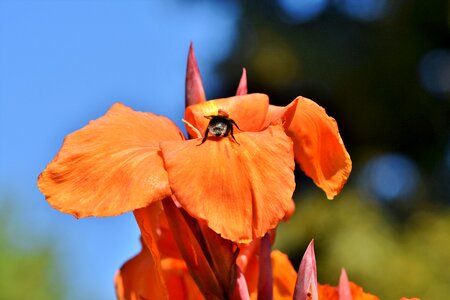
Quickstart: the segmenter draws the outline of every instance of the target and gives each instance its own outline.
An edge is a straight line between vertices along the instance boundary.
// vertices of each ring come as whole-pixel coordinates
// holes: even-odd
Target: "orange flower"
[[[172,195],[189,214],[207,225],[221,236],[234,242],[247,243],[262,236],[277,225],[292,209],[292,196],[295,186],[294,173],[294,158],[307,175],[332,199],[340,190],[348,178],[351,168],[351,161],[339,135],[336,123],[320,106],[308,99],[299,97],[286,107],[269,106],[269,98],[262,94],[244,95],[246,91],[245,78],[241,81],[238,91],[239,96],[205,102],[204,93],[192,49],[189,54],[187,85],[187,107],[185,115],[188,133],[194,138],[186,141],[180,130],[167,118],[150,113],[137,112],[122,104],[114,104],[106,115],[90,123],[83,128],[67,136],[59,153],[39,177],[38,184],[50,204],[55,208],[78,217],[115,215],[145,207]]]

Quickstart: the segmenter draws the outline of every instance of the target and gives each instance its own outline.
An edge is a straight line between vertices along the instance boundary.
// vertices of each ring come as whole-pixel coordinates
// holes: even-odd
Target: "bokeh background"
[[[180,128],[184,109],[184,77],[188,44],[193,40],[208,99],[234,95],[243,66],[247,68],[250,92],[263,92],[270,96],[272,104],[285,105],[299,95],[313,99],[325,108],[337,121],[354,166],[350,180],[341,195],[331,202],[298,170],[298,186],[295,196],[297,211],[291,221],[279,227],[276,246],[287,252],[296,268],[309,241],[315,239],[319,282],[337,284],[341,268],[346,267],[349,278],[383,299],[397,299],[401,296],[417,296],[423,299],[445,299],[450,293],[450,137],[449,114],[450,92],[450,1],[377,0],[179,1],[109,0],[0,0],[0,299],[114,299],[112,279],[118,267],[139,251],[139,232],[131,214],[110,218],[76,220],[51,208],[36,187],[37,176],[57,152],[65,135],[84,126],[88,121],[100,117],[115,102],[119,101],[140,111],[149,111],[170,117]]]

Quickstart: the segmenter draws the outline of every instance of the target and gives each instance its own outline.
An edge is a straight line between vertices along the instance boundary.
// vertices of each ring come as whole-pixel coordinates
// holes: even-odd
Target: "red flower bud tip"
[[[314,249],[314,240],[312,240],[308,246],[303,257],[299,267],[298,274],[294,294],[294,300],[318,300],[318,293],[317,272],[315,256]]]
[[[339,300],[352,300],[352,297],[350,285],[345,269],[342,269],[340,278],[338,290],[339,296]]]
[[[260,250],[259,267],[260,272],[258,282],[258,299],[273,300],[273,278],[271,258],[271,240],[270,233],[266,233],[264,237],[261,240]]]
[[[237,90],[236,94],[237,96],[242,95],[246,95],[248,92],[247,85],[247,81],[246,70],[247,69],[243,68],[242,76],[241,77]]]
[[[248,290],[246,279],[244,275],[239,267],[236,268],[237,273],[237,277],[236,284],[234,291],[233,297],[232,299],[246,300],[250,300],[250,296]]]
[[[186,76],[185,97],[186,107],[196,104],[201,103],[206,101],[206,98],[201,78],[199,70],[195,56],[192,41],[189,49],[188,58]]]

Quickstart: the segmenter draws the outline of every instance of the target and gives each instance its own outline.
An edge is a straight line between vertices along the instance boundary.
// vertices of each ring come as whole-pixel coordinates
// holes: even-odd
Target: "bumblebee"
[[[220,110],[218,115],[214,115],[206,116],[204,117],[210,120],[208,125],[201,143],[198,145],[202,145],[206,140],[209,133],[213,136],[220,137],[227,137],[229,134],[237,144],[239,144],[234,136],[233,126],[240,130],[239,126],[235,122],[233,119],[229,118],[228,114]]]

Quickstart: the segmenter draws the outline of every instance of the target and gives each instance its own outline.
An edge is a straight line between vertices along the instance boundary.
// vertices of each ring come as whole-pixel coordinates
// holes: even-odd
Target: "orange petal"
[[[267,113],[269,100],[267,95],[261,94],[248,94],[250,95],[234,96],[234,97],[211,100],[200,104],[189,106],[186,110],[185,115],[185,119],[202,133],[204,133],[210,121],[204,116],[218,115],[219,109],[229,114],[229,117],[234,120],[242,131],[259,131],[262,127]],[[192,129],[188,127],[187,130],[191,136],[196,136]]]
[[[203,237],[205,250],[209,255],[210,262],[215,274],[225,291],[229,291],[234,288],[234,284],[236,283],[237,269],[236,262],[236,258],[239,251],[236,245],[230,241],[223,238],[204,224],[200,224],[200,229]]]
[[[149,113],[136,112],[120,103],[113,105],[106,115],[90,123],[83,128],[67,136],[61,149],[58,154],[39,177],[38,184],[41,191],[45,194],[50,205],[63,212],[70,213],[77,217],[98,216],[110,216],[140,208],[172,194],[168,182],[167,173],[164,168],[158,144],[160,140],[181,140],[182,136],[179,130],[169,119]]]
[[[117,299],[123,300],[160,299],[182,300],[186,299],[193,300],[200,300],[204,298],[190,275],[185,263],[182,259],[168,258],[162,259],[160,265],[155,265],[150,252],[144,247],[140,254],[129,260],[117,273],[114,280],[116,289]],[[155,277],[157,269],[161,270],[161,274]]]
[[[352,163],[341,138],[335,120],[327,115],[324,109],[311,100],[302,97],[298,97],[298,103],[296,109],[295,115],[288,129],[287,134],[293,139],[294,143],[295,158],[306,175],[313,179],[316,185],[326,192],[328,199],[333,199],[333,197],[339,193],[348,178],[352,168]]]
[[[178,142],[162,142],[161,146],[166,168],[169,174],[169,182],[179,203],[195,218],[206,221],[209,227],[225,238],[236,242],[247,243],[256,238],[260,238],[269,230],[275,227],[288,211],[291,205],[291,198],[295,187],[292,143],[280,126],[271,126],[266,130],[259,132],[243,132],[235,135],[237,142],[230,137],[222,138],[210,137],[205,143],[200,145],[200,139]]]
[[[201,78],[199,70],[195,56],[192,42],[189,49],[187,67],[186,75],[185,92],[185,97],[186,107],[192,105],[204,102],[206,101],[206,98]]]
[[[140,270],[145,273],[159,272],[164,279],[164,283],[168,288],[169,299],[204,299],[200,291],[190,275],[185,262],[181,257],[168,225],[164,213],[162,213],[162,203],[165,201],[172,201],[170,197],[165,200],[153,203],[148,206],[134,211],[134,213],[146,247],[152,255],[151,257],[154,262],[153,267],[156,270]]]
[[[182,258],[176,244],[164,213],[163,214],[162,201],[158,201],[147,206],[133,211],[136,220],[138,225],[144,242],[148,249],[150,249],[154,253],[159,252],[161,257]]]
[[[168,199],[167,201],[171,201],[172,205],[166,205],[166,214],[171,218],[168,220],[164,217],[159,220],[164,222],[168,225],[167,221],[176,225],[176,230],[171,231],[162,224],[158,225],[158,231],[159,235],[158,246],[163,255],[170,255],[173,257],[181,257],[174,239],[175,237],[182,245],[180,248],[187,263],[191,266],[195,265],[200,261],[199,257],[202,256],[209,261],[207,267],[204,263],[199,270],[191,269],[200,280],[205,281],[209,281],[214,274],[223,290],[230,291],[236,280],[236,258],[238,250],[235,244],[228,240],[223,239],[219,235],[204,224],[199,224],[195,219],[190,216],[181,208],[176,207],[172,200]],[[201,248],[196,248],[197,240],[201,243]],[[210,266],[214,273],[212,276],[209,272]],[[185,245],[191,245],[189,246],[185,252]],[[183,224],[188,224],[188,226],[183,226]],[[165,217],[165,214],[160,215]]]
[[[114,280],[117,297],[120,300],[160,299],[169,299],[168,292],[163,277],[161,266],[159,262],[144,245],[142,249],[138,255],[126,262],[116,274]]]
[[[318,284],[318,299],[321,300],[340,300],[339,298],[339,294],[338,289],[327,284],[323,285],[322,284]]]
[[[277,250],[273,250],[271,254],[272,265],[273,271],[273,280],[274,278],[273,287],[274,295],[273,299],[287,300],[293,299],[294,291],[297,275],[297,274],[290,261],[287,255]]]
[[[138,209],[133,211],[134,215],[139,227],[145,246],[149,249],[153,256],[155,260],[159,263],[161,254],[167,254],[165,248],[161,248],[160,246],[165,244],[159,244],[159,235],[158,233],[162,231],[159,224],[162,214],[162,206],[161,202],[155,202],[143,208]]]
[[[298,103],[298,99],[296,99],[288,105],[284,107],[277,106],[273,105],[269,105],[267,114],[265,122],[263,127],[270,126],[268,125],[282,124],[286,131],[288,129],[292,121],[295,114]]]
[[[364,292],[362,288],[356,284],[352,282],[350,282],[350,286],[352,297],[353,300],[380,300],[378,297],[369,293]]]
[[[168,287],[169,299],[172,300],[201,300],[205,299],[190,275],[185,263],[183,260],[171,258],[166,258],[161,261],[164,277],[165,282]],[[152,295],[152,297],[146,299],[160,299]]]
[[[205,297],[213,299],[220,298],[227,292],[223,290],[203,250],[199,241],[194,233],[190,228],[189,223],[189,219],[184,217],[182,210],[178,208],[170,198],[168,198],[163,200],[164,210],[170,227],[179,250],[190,271],[191,274]]]
[[[244,275],[249,295],[252,300],[256,300],[258,296],[258,290],[259,268],[260,265],[259,260],[259,255],[261,240],[257,239],[249,244],[242,244],[239,246],[240,250],[237,260],[238,267]]]
[[[273,278],[273,299],[293,299],[296,277],[297,279],[297,274],[287,256],[278,250],[271,251],[271,258]],[[245,260],[244,265],[245,269],[244,273],[251,299],[256,299],[263,295],[258,295],[258,277],[261,276],[260,271],[260,264],[258,250],[256,246],[260,245],[260,240],[256,240],[247,246],[241,247],[242,251],[238,258],[241,264]]]
[[[296,205],[294,200],[292,198],[287,212],[283,220],[286,221],[288,221],[293,215],[295,211]]]
[[[341,295],[340,288],[334,287],[327,284],[324,285],[320,284],[318,285],[319,299],[322,300],[341,300],[345,299],[360,300],[380,300],[377,296],[364,292],[362,288],[353,282],[349,282],[349,288],[351,292],[351,297],[349,298],[347,294],[344,298]]]
[[[238,265],[238,266],[243,273],[246,273],[250,263],[251,263],[252,258],[256,257],[259,252],[260,248],[260,244],[261,240],[257,239],[248,244],[239,244],[239,253],[238,257],[236,261]]]

